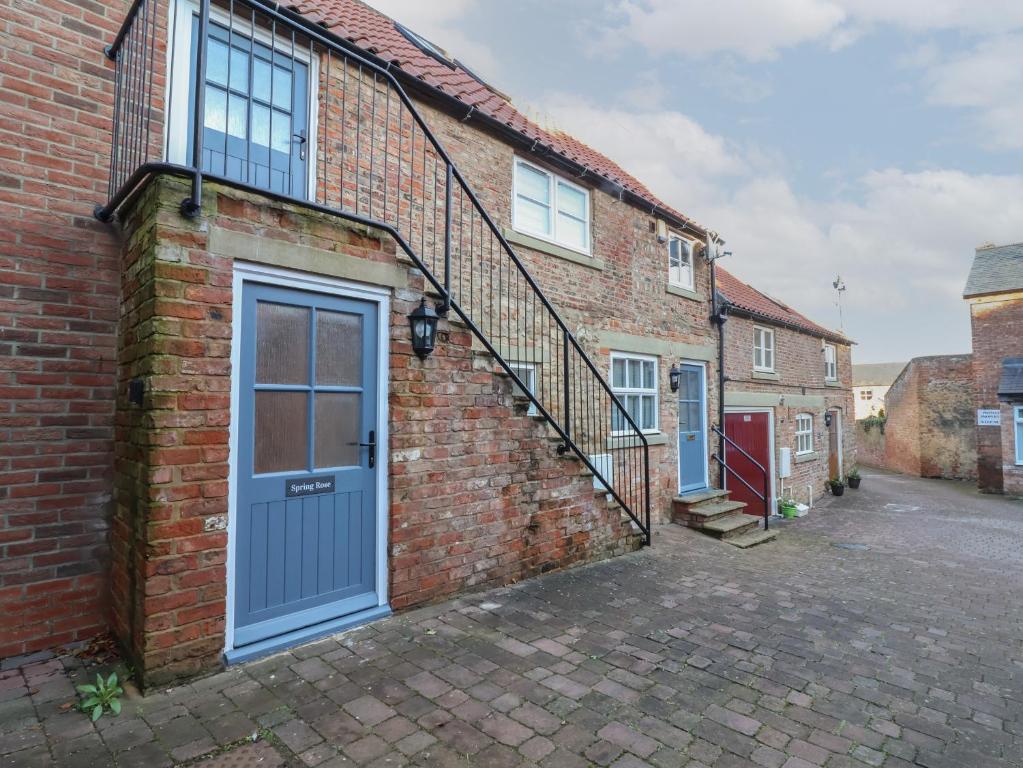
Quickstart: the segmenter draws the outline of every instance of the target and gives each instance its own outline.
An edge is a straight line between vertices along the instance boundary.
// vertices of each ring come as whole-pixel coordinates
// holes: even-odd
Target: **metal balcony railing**
[[[263,0],[196,0],[136,0],[107,54],[115,63],[114,107],[108,201],[95,209],[98,218],[108,221],[152,173],[180,173],[191,178],[191,196],[181,204],[185,216],[199,213],[204,180],[232,185],[386,230],[440,296],[439,311],[456,313],[560,437],[559,452],[573,451],[650,541],[649,442],[503,234],[386,64],[338,39],[303,18]],[[535,371],[531,390],[517,372],[528,365]]]

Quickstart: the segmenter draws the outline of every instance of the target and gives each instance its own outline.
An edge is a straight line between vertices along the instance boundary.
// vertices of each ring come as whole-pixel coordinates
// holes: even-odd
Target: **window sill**
[[[666,292],[673,295],[697,301],[703,301],[704,297],[699,294],[694,290],[671,284],[666,286]]]
[[[795,464],[800,464],[809,462],[817,460],[819,456],[817,452],[810,452],[812,453],[799,454],[795,455],[794,460]]]
[[[780,376],[777,372],[753,370],[751,374],[751,378],[755,379],[773,381],[780,381]]]
[[[837,380],[825,379],[825,386],[839,388],[843,387],[842,386],[841,382]]]
[[[603,261],[596,258],[547,241],[539,238],[524,234],[509,228],[504,228],[501,232],[508,242],[548,254],[592,269],[603,270],[605,266]]]
[[[607,449],[611,450],[636,447],[642,447],[642,441],[634,435],[625,435],[618,437],[611,437],[607,438],[606,443]],[[656,432],[652,433],[644,433],[649,446],[664,445],[668,444],[668,435],[662,432]]]

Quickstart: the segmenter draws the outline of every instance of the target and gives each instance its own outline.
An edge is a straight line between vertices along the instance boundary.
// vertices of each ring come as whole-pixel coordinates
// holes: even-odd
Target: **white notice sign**
[[[999,409],[977,409],[977,426],[1001,426],[1001,413]]]

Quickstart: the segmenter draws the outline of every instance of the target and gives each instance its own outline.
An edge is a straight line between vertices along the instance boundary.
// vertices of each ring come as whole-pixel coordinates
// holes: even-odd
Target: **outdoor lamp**
[[[671,392],[677,392],[679,388],[682,371],[676,364],[673,364],[669,372],[669,383]]]
[[[832,423],[832,412],[826,412],[824,418],[825,426],[830,427]]]
[[[413,350],[421,359],[425,359],[435,348],[436,334],[439,316],[432,306],[428,306],[424,297],[419,307],[408,315],[411,329]]]

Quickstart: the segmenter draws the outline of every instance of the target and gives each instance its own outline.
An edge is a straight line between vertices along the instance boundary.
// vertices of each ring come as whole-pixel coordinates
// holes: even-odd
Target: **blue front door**
[[[706,406],[704,396],[704,367],[695,365],[681,365],[681,374],[678,393],[679,431],[679,464],[680,494],[705,488],[707,471],[706,426]]]
[[[307,197],[309,138],[309,68],[287,44],[266,45],[233,28],[211,21],[208,29],[202,164],[204,171],[278,193],[301,198]],[[197,79],[196,58],[192,55],[189,103],[190,126],[194,120],[194,89]],[[199,20],[195,14],[192,25],[192,51],[197,51]],[[193,163],[193,133],[189,130],[187,163]]]
[[[246,282],[242,298],[235,587],[235,646],[242,646],[327,622],[376,605],[377,471],[375,436],[378,408],[378,311],[375,303]]]

